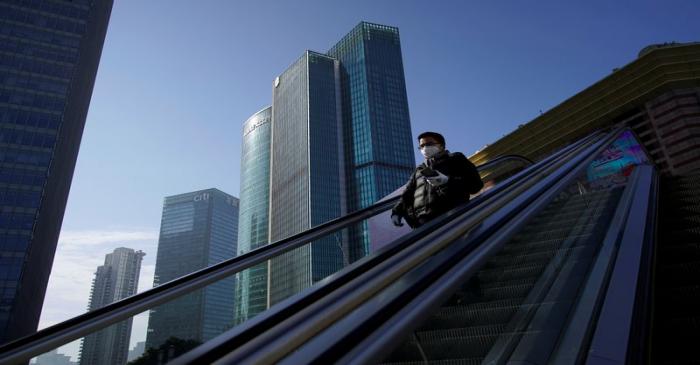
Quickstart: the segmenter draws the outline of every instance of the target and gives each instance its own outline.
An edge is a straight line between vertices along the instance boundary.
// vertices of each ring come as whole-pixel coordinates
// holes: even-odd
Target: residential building
[[[121,247],[106,255],[104,265],[98,267],[93,281],[88,309],[90,311],[103,307],[109,304],[133,295],[137,292],[141,265],[145,252]],[[96,364],[107,365],[121,365],[126,363],[129,350],[129,343],[132,326],[132,318],[125,320],[82,338],[79,364],[84,365]]]
[[[76,365],[76,363],[71,360],[70,356],[63,354],[58,353],[58,348],[51,351],[36,357],[35,362],[29,364],[36,365]]]

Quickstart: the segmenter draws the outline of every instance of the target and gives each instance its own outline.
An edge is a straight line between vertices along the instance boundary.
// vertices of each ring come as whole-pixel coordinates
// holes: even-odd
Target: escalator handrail
[[[479,171],[485,170],[499,164],[509,161],[517,161],[521,162],[527,166],[535,163],[527,157],[520,155],[512,154],[510,155],[504,155],[497,158],[484,163],[478,166],[477,169]]]
[[[392,292],[377,296],[354,311],[353,324],[347,326],[337,325],[333,330],[315,337],[318,344],[311,343],[303,349],[297,350],[292,356],[304,355],[311,359],[322,358],[333,363],[370,363],[381,360],[394,345],[399,344],[408,333],[447,299],[451,293],[485,262],[499,250],[511,236],[527,222],[528,218],[558,194],[561,189],[569,185],[586,165],[620,133],[618,129],[590,146],[583,152],[569,160],[555,172],[520,196],[499,212],[495,214],[477,228],[469,232],[468,236],[456,239],[442,254],[440,259],[436,256],[421,269],[414,272],[415,277],[410,277]],[[333,345],[321,344],[325,338],[337,342]],[[290,356],[284,363],[294,362]],[[384,322],[387,318],[392,318],[392,322]],[[448,281],[452,284],[448,287],[444,281]],[[352,344],[350,338],[358,339]]]
[[[265,329],[258,330],[251,335],[244,332],[265,321],[276,324],[290,315],[285,311],[287,307],[296,305],[303,308],[304,295],[311,296],[323,289],[323,285],[328,285],[341,277],[336,277],[321,284],[301,295],[290,298],[284,302],[271,308],[248,321],[234,328],[214,339],[204,344],[175,360],[176,364],[207,362],[213,361],[218,357],[209,354],[229,351],[241,343],[262,333]],[[505,189],[509,183],[515,184],[522,173],[527,177],[522,180],[528,180],[532,174],[565,155],[588,142],[593,143],[601,134],[592,134],[554,153],[531,168],[522,171],[492,189],[494,193],[499,189]],[[449,220],[440,221],[438,219],[429,223],[425,228],[431,231],[443,226]],[[469,207],[460,211],[457,215],[468,211]],[[424,228],[417,230],[411,234],[419,232]],[[418,237],[410,242],[416,241],[422,237]],[[240,342],[237,337],[244,338]],[[385,253],[380,251],[377,255]],[[393,248],[391,244],[388,248]]]
[[[62,345],[87,334],[123,320],[175,298],[202,288],[212,283],[304,245],[316,239],[326,236],[363,220],[382,213],[392,208],[401,197],[397,196],[377,203],[294,235],[181,277],[134,295],[43,329],[32,334],[0,346],[0,363],[14,359],[29,358]],[[507,155],[495,159],[487,163],[503,163],[518,157]]]
[[[462,243],[450,246],[459,252],[448,252],[445,256],[450,260],[457,261],[449,269],[443,264],[437,267],[444,272],[438,281],[433,271],[422,272],[420,278],[404,284],[407,288],[422,286],[426,288],[412,298],[403,298],[403,308],[392,310],[391,314],[393,323],[385,325],[371,324],[378,328],[371,332],[352,334],[361,339],[350,350],[346,348],[338,354],[332,363],[363,363],[381,360],[394,345],[399,343],[406,333],[416,327],[422,318],[427,318],[428,314],[441,305],[458,285],[463,282],[503,246],[505,242],[527,222],[529,218],[550,201],[564,188],[572,183],[578,174],[585,169],[589,162],[612,142],[621,131],[618,129],[582,154],[571,160],[538,187],[520,197],[521,203],[514,202],[512,211],[503,213],[511,215],[504,221],[494,221],[487,223],[494,226],[494,232],[488,232],[485,221],[482,233],[475,230],[470,233],[468,238],[464,238]],[[375,316],[383,309],[378,305],[368,303],[363,309],[365,316]],[[349,346],[341,341],[346,338],[339,333],[331,333],[323,338],[337,338],[339,347]],[[310,352],[305,355],[312,359],[318,357],[317,349],[309,348]],[[467,250],[470,245],[475,247],[471,251]],[[359,322],[361,317],[357,316],[354,320]],[[385,296],[382,301],[390,302]],[[444,281],[449,281],[452,285],[447,285]],[[363,327],[362,331],[372,331]]]
[[[537,183],[535,191],[518,197],[511,207],[502,212],[509,219],[527,206],[531,200],[536,199],[539,195],[549,191],[549,189],[563,179],[571,179],[571,171],[580,171],[580,163],[582,159],[587,159],[608,144],[614,138],[609,134],[608,136],[586,147],[586,152],[584,157],[579,158],[578,155],[564,164],[555,174]],[[336,332],[328,332],[318,335],[314,335],[324,318],[317,316],[302,325],[306,330],[311,331],[307,336],[313,336],[310,342],[319,341],[309,348],[305,346],[303,351],[298,348],[293,352],[295,356],[299,356],[307,358],[311,361],[319,358],[320,354],[324,354],[338,350],[338,346],[343,347],[348,334],[341,335]],[[376,319],[379,312],[387,310],[387,305],[394,305],[384,301],[386,297],[382,295],[373,297],[367,302],[361,303],[359,308],[353,311],[352,324],[348,327],[363,326],[371,319]],[[256,349],[250,355],[243,353],[236,357],[226,357],[221,361],[256,361],[258,356],[267,356],[267,354],[284,354],[285,334],[281,334],[281,337],[271,339],[271,345]],[[488,227],[479,225],[478,229],[481,233],[476,237],[469,233],[469,249],[474,249],[491,234],[498,231],[502,225],[491,222]],[[445,244],[445,236],[432,237],[434,244]],[[359,339],[365,338],[366,334],[352,333],[353,338]],[[404,292],[414,291],[414,285],[406,284]],[[448,240],[456,240],[455,232],[445,232],[449,236]],[[333,329],[342,332],[347,330],[340,325],[334,325]],[[302,331],[292,331],[298,336]],[[281,344],[281,348],[276,348],[277,344]],[[356,295],[361,296],[361,289]],[[336,305],[342,308],[342,303]],[[323,361],[330,361],[326,357]],[[346,301],[354,298],[345,298]],[[363,313],[356,317],[357,313]],[[404,317],[404,321],[410,321]],[[385,348],[378,351],[386,351]],[[329,342],[334,344],[329,346]]]

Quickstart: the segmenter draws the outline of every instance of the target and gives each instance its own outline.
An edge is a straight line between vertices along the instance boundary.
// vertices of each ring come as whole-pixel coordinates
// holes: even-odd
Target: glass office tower
[[[33,333],[37,328],[80,143],[113,1],[109,0],[38,1],[20,1],[0,0],[0,343]]]
[[[235,256],[237,248],[239,205],[238,199],[217,189],[208,189],[189,193],[166,197],[164,203],[155,269],[154,286],[167,282]],[[230,277],[173,301],[155,308],[150,311],[146,348],[158,348],[172,336],[182,340],[207,341],[233,326],[235,277]]]
[[[249,118],[243,125],[243,133],[241,167],[240,206],[238,240],[238,254],[240,255],[265,245],[268,243],[270,168],[271,125],[272,107],[266,107]],[[236,309],[235,322],[240,323],[267,309],[267,263],[263,263],[244,271],[239,274],[236,289]]]
[[[342,124],[340,109],[339,64],[337,60],[317,52],[307,51],[273,82],[270,206],[270,241],[274,242],[340,216],[345,212]],[[269,302],[273,304],[307,287],[341,268],[344,260],[339,237],[328,237],[305,246],[270,261],[270,284]]]
[[[348,206],[350,212],[369,206],[404,185],[415,168],[412,137],[398,28],[383,25],[361,22],[326,53],[340,61],[345,147]],[[356,260],[369,252],[369,237],[364,224],[359,229],[352,231],[351,260]]]
[[[104,265],[98,267],[93,280],[88,310],[91,311],[133,295],[137,292],[141,265],[144,252],[122,247],[116,249],[111,253],[106,255]],[[105,365],[121,365],[126,363],[129,350],[129,342],[132,325],[132,317],[105,329],[84,337],[81,346],[80,359],[79,364],[84,365],[98,364]]]

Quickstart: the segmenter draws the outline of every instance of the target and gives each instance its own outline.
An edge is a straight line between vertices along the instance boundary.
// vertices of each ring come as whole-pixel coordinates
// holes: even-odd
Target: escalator
[[[445,364],[479,364],[497,355],[496,343],[510,340],[522,334],[525,329],[519,326],[528,313],[540,304],[543,292],[552,290],[553,279],[565,271],[568,277],[566,292],[552,293],[546,305],[553,314],[567,312],[575,299],[576,288],[581,284],[582,272],[587,272],[605,233],[606,223],[610,221],[621,194],[620,187],[588,194],[559,197],[534,218],[532,222],[505,245],[501,251],[487,262],[471,281],[430,317],[422,327],[415,331],[411,338],[383,362],[394,364],[423,364],[427,361]],[[527,327],[530,337],[535,332],[555,331],[558,324],[554,315],[539,323]],[[542,340],[538,346],[545,346]]]
[[[170,362],[174,364],[210,363],[289,364],[451,364],[510,363],[534,364],[557,363],[635,363],[645,351],[647,327],[638,325],[650,315],[644,304],[649,302],[651,250],[655,232],[657,179],[630,131],[620,130],[595,133],[508,177],[472,201],[387,244],[380,249],[240,325],[233,327]],[[354,213],[88,313],[0,347],[0,363],[18,363],[132,317],[266,261],[389,210],[397,199],[390,199]]]
[[[700,330],[700,257],[700,174],[696,173],[692,175],[666,178],[662,181],[660,210],[661,218],[659,223],[660,233],[656,251],[654,328],[652,336],[652,362],[656,364],[681,364],[700,363],[700,349],[698,338]]]

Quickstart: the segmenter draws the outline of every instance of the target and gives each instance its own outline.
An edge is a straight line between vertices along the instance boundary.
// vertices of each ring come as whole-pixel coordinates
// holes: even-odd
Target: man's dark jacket
[[[419,165],[411,176],[402,195],[402,199],[393,209],[392,214],[397,214],[403,217],[410,226],[414,228],[431,219],[451,209],[469,201],[470,194],[475,194],[481,190],[483,184],[476,168],[463,154],[458,152],[454,153],[445,150]],[[434,187],[428,183],[422,173],[426,166],[449,177],[448,182],[442,185]]]

